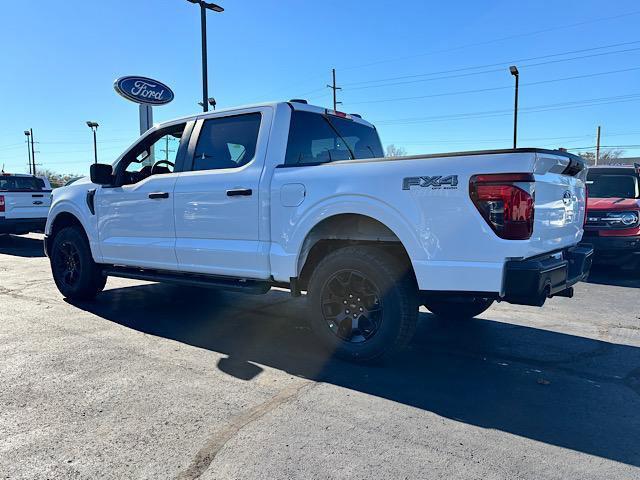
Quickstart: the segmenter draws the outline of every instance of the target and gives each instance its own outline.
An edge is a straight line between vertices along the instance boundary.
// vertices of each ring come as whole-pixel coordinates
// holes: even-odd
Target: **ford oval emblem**
[[[567,206],[569,206],[572,202],[572,193],[568,190],[566,190],[563,194],[563,203]]]
[[[152,105],[163,105],[169,103],[174,99],[174,93],[170,88],[161,82],[149,78],[136,76],[126,76],[117,79],[114,84],[115,91],[125,98],[136,103]]]

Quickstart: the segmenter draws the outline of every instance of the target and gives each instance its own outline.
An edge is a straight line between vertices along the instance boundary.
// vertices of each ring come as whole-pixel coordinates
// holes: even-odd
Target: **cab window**
[[[207,170],[237,168],[247,164],[253,159],[255,155],[261,119],[260,112],[240,115],[208,119],[203,124],[194,155],[193,170]]]
[[[186,124],[183,123],[158,130],[145,138],[128,152],[118,165],[116,171],[118,185],[124,185],[135,184],[153,175],[173,173],[180,143]]]
[[[376,158],[385,156],[376,129],[353,120],[334,116],[305,111],[294,111],[292,114],[285,163],[289,165],[300,165],[324,163],[341,160]]]

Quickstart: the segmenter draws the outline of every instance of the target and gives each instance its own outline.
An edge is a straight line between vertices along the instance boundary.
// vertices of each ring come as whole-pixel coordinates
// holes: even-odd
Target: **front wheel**
[[[56,234],[53,241],[50,257],[51,266],[54,280],[60,292],[66,297],[72,300],[80,300],[92,298],[103,289],[106,283],[106,278],[93,260],[88,242],[84,234],[79,227],[66,227]]]
[[[380,248],[370,247],[345,247],[330,253],[317,265],[310,279],[308,289],[312,328],[330,352],[341,358],[353,361],[370,361],[393,354],[409,343],[414,333],[418,312],[417,287],[413,275],[406,266]]]
[[[490,298],[478,297],[463,298],[449,300],[439,299],[427,299],[423,300],[423,304],[429,311],[438,316],[449,319],[469,319],[481,314],[489,308],[493,304],[494,300]]]

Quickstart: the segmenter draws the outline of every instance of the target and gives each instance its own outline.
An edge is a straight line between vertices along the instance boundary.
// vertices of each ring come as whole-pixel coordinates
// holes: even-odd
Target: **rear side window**
[[[4,175],[0,177],[0,191],[40,191],[44,189],[45,185],[42,179],[34,177],[21,177]]]
[[[208,170],[240,167],[250,162],[255,156],[257,141],[261,120],[261,113],[249,114],[209,119],[204,122],[198,141],[194,157],[193,170]]]
[[[348,119],[304,111],[293,111],[291,120],[285,164],[292,165],[299,165],[323,163],[341,160],[376,158],[385,156],[376,129]]]

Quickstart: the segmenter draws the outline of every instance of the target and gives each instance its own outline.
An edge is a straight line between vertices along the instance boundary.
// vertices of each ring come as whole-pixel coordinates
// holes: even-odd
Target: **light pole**
[[[215,112],[215,108],[217,104],[215,98],[211,97],[207,99],[209,104]],[[198,105],[203,106],[203,102],[198,102]]]
[[[88,127],[92,130],[93,134],[94,154],[94,163],[96,164],[98,163],[97,150],[97,129],[100,125],[96,122],[88,121],[86,123]]]
[[[28,162],[29,172],[31,175],[32,171],[31,150],[30,143],[30,138],[31,134],[29,130],[25,130],[24,133],[26,137],[27,148],[28,152]]]
[[[509,66],[510,73],[515,77],[515,89],[514,112],[514,124],[513,145],[513,149],[517,148],[517,130],[518,108],[518,100],[519,78],[519,72],[516,66]]]
[[[201,26],[202,48],[202,76],[203,90],[202,105],[204,113],[208,111],[208,79],[207,56],[207,44],[206,21],[206,10],[210,10],[219,13],[224,11],[223,7],[213,3],[209,3],[202,0],[186,0],[191,3],[199,5],[201,10]]]

